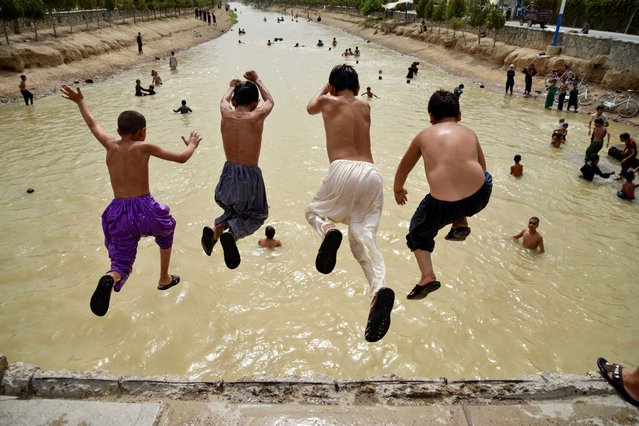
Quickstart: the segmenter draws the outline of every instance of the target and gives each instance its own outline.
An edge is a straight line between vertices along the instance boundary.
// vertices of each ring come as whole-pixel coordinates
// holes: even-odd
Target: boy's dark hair
[[[259,92],[257,86],[253,83],[249,81],[243,81],[235,87],[232,99],[235,100],[237,106],[245,105],[249,105],[253,103],[258,101],[259,97]]]
[[[428,102],[428,113],[432,115],[436,121],[449,117],[456,118],[460,115],[460,109],[459,102],[456,95],[448,91],[443,90],[435,91]]]
[[[464,88],[464,84],[460,84],[458,87],[462,89]]]
[[[20,78],[24,80],[25,78],[26,80],[26,75],[22,74],[24,75],[20,75]]]
[[[371,90],[371,87],[367,87],[366,90],[369,91]]]
[[[592,154],[590,158],[591,165],[599,161],[600,158],[598,154]]]
[[[625,141],[626,140],[630,139],[630,134],[627,132],[625,132],[620,134],[620,139]]]
[[[600,104],[596,106],[596,110],[604,110],[604,105],[602,104]]]
[[[358,91],[360,86],[357,72],[352,66],[344,64],[338,65],[333,68],[329,76],[329,84],[334,87],[336,92],[346,89],[350,90],[354,93]]]
[[[530,218],[529,221],[535,221],[538,225],[540,222],[540,221],[538,217],[534,216]]]
[[[118,125],[118,129],[121,134],[126,135],[132,135],[141,129],[146,128],[146,122],[145,118],[141,113],[131,110],[127,110],[120,114],[117,121]]]
[[[267,226],[265,230],[265,234],[268,239],[272,239],[274,237],[275,233],[275,229],[271,226]]]
[[[594,121],[595,124],[600,123],[598,124],[603,124],[604,122],[604,120],[603,119],[599,117],[600,118],[596,118]]]
[[[635,177],[635,173],[631,170],[627,170],[623,175],[623,176],[626,180],[630,182],[634,181]]]
[[[517,163],[521,161],[521,155],[518,154],[514,156],[514,161]]]
[[[182,100],[181,103],[182,105],[186,105],[186,100]]]

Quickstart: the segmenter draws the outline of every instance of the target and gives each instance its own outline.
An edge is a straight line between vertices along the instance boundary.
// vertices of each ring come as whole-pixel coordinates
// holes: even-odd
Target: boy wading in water
[[[419,159],[423,159],[427,181],[430,187],[430,192],[421,202],[411,220],[408,234],[406,238],[408,246],[415,256],[421,275],[417,284],[408,295],[407,299],[421,299],[442,286],[434,274],[431,257],[435,244],[434,239],[440,229],[447,225],[453,224],[445,239],[455,241],[463,241],[471,232],[466,218],[480,212],[488,203],[492,189],[492,176],[487,172],[484,156],[476,134],[471,130],[457,123],[462,119],[458,99],[453,93],[440,90],[432,94],[428,104],[428,112],[432,126],[418,133],[409,146],[398,166],[394,182],[394,194],[397,204],[404,205],[407,201],[407,191],[404,187],[407,178]]]
[[[76,91],[64,84],[61,89],[63,97],[76,103],[85,122],[95,137],[107,151],[106,161],[114,194],[114,198],[102,215],[102,224],[105,240],[111,262],[111,268],[99,281],[90,301],[91,311],[98,316],[104,316],[108,309],[112,289],[118,293],[131,274],[137,251],[138,241],[144,236],[153,236],[160,249],[160,277],[157,285],[158,290],[166,290],[178,284],[181,279],[176,275],[170,275],[168,271],[176,222],[170,214],[169,207],[156,202],[149,192],[148,164],[150,156],[154,156],[164,160],[182,163],[188,161],[202,139],[197,132],[192,131],[188,139],[182,138],[186,146],[182,152],[168,151],[159,146],[145,142],[146,134],[146,121],[143,115],[134,111],[123,111],[118,118],[118,134],[122,137],[119,141],[107,134],[97,122],[85,104],[79,87]]]
[[[324,238],[316,258],[316,267],[319,272],[329,274],[335,268],[337,252],[342,240],[342,233],[335,227],[335,223],[348,223],[348,236],[353,256],[361,265],[370,287],[370,310],[364,337],[367,341],[374,342],[383,338],[390,326],[390,316],[394,301],[394,291],[385,286],[385,266],[384,261],[376,246],[375,240],[383,205],[383,192],[381,175],[373,162],[370,143],[370,105],[358,98],[359,82],[357,73],[353,67],[346,65],[337,65],[331,71],[328,83],[308,103],[307,110],[310,115],[322,114],[326,135],[326,144],[330,165],[328,174],[306,210],[306,220]]]
[[[249,81],[232,80],[220,103],[221,119],[221,132],[226,160],[218,183],[215,190],[215,201],[224,210],[223,214],[215,219],[214,228],[204,227],[201,242],[204,251],[209,257],[217,240],[221,241],[226,266],[230,269],[238,268],[241,260],[235,241],[252,234],[260,228],[268,216],[268,207],[264,182],[258,163],[261,147],[264,121],[273,109],[274,103],[272,96],[254,70],[249,70],[243,76]],[[260,94],[265,102],[257,109]]]

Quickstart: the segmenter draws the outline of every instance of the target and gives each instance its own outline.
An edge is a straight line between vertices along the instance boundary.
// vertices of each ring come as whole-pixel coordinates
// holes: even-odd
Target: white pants
[[[383,206],[383,195],[382,178],[376,166],[367,162],[347,160],[335,160],[330,165],[328,175],[322,183],[318,191],[306,209],[306,219],[323,238],[327,230],[334,227],[334,223],[341,223],[348,224],[348,237],[352,253],[362,268],[370,286],[370,299],[374,296],[380,288],[385,287],[385,266],[384,261],[376,246],[375,240]]]

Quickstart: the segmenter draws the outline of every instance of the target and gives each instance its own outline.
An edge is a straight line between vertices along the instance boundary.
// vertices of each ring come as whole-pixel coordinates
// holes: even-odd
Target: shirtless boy
[[[26,84],[27,79],[26,75],[22,75],[20,76],[21,82],[20,80],[19,87],[20,91],[23,96],[26,105],[29,105],[29,100],[32,105],[34,97],[32,93],[27,89]]]
[[[422,276],[407,297],[412,300],[422,299],[441,286],[434,273],[431,257],[435,244],[434,239],[440,229],[447,225],[452,224],[446,240],[463,241],[470,233],[467,218],[481,211],[488,203],[492,190],[492,178],[486,169],[486,162],[476,134],[471,130],[458,123],[462,119],[457,97],[451,92],[440,90],[433,93],[428,104],[428,112],[432,126],[423,130],[413,139],[398,166],[393,186],[395,200],[400,205],[406,204],[408,192],[404,187],[407,177],[420,159],[424,162],[426,177],[430,187],[430,192],[421,202],[411,220],[408,234],[406,238],[408,247],[414,254]]]
[[[373,93],[371,89],[371,87],[367,87],[366,90],[366,92],[360,96],[367,96],[369,99],[374,97],[377,98],[379,97]]]
[[[589,161],[593,154],[598,154],[603,147],[604,142],[604,138],[607,136],[606,148],[610,142],[610,134],[607,129],[604,125],[604,121],[601,117],[594,119],[594,128],[592,132],[592,140],[585,153],[585,162]]]
[[[281,240],[274,238],[275,234],[275,229],[271,226],[267,226],[265,230],[265,238],[261,238],[258,242],[258,246],[261,247],[271,249],[278,248],[282,246]]]
[[[306,219],[323,239],[316,258],[316,267],[319,272],[329,274],[335,268],[337,252],[342,240],[342,233],[336,228],[335,223],[348,223],[348,236],[352,254],[361,265],[370,287],[370,309],[364,338],[369,342],[375,342],[383,338],[390,326],[390,316],[394,301],[394,291],[385,285],[385,263],[376,246],[375,240],[383,205],[383,191],[381,174],[373,162],[370,138],[370,105],[358,98],[359,84],[357,72],[350,65],[337,65],[331,71],[328,83],[308,102],[307,111],[311,116],[321,112],[325,128],[327,153],[330,164],[329,173],[306,209]]]
[[[95,137],[107,151],[106,162],[114,195],[113,199],[102,215],[102,226],[111,263],[109,271],[101,277],[90,301],[91,311],[98,316],[104,316],[108,310],[112,289],[118,293],[130,275],[135,259],[139,240],[145,236],[153,236],[160,249],[160,275],[157,290],[166,290],[178,284],[180,280],[179,276],[169,274],[169,269],[175,225],[168,206],[159,203],[151,196],[149,188],[148,165],[151,156],[173,162],[184,163],[189,160],[202,139],[197,132],[192,131],[188,139],[182,138],[186,146],[181,152],[168,151],[159,146],[145,142],[146,136],[146,121],[143,115],[134,111],[123,111],[118,118],[118,133],[122,139],[118,140],[107,134],[97,122],[84,102],[82,93],[79,88],[75,91],[64,84],[61,89],[63,97],[76,103],[85,122]]]
[[[523,165],[520,163],[521,159],[521,155],[517,154],[514,156],[514,160],[515,164],[511,166],[510,170],[510,174],[515,177],[521,177],[523,174]]]
[[[201,243],[204,251],[209,257],[216,242],[220,240],[224,253],[225,264],[230,269],[238,268],[241,260],[236,241],[252,234],[260,228],[268,216],[268,206],[265,188],[261,170],[258,165],[261,147],[264,122],[273,109],[274,103],[272,96],[255,71],[251,70],[243,74],[247,81],[232,80],[220,103],[222,140],[226,159],[220,178],[215,190],[215,201],[224,210],[223,214],[215,219],[213,229],[207,226],[203,228]],[[258,108],[259,94],[265,102]]]
[[[541,254],[545,252],[543,241],[543,238],[539,232],[536,231],[539,225],[539,218],[535,217],[531,217],[528,224],[528,228],[523,230],[512,238],[518,239],[523,237],[523,246],[528,249],[533,250],[537,250],[538,247]]]

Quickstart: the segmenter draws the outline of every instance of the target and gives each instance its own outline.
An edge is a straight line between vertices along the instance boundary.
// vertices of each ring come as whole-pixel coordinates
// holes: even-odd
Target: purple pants
[[[176,222],[170,214],[169,207],[156,202],[152,196],[150,194],[137,197],[122,199],[113,199],[102,215],[102,225],[105,238],[105,245],[108,251],[111,262],[111,271],[116,272],[121,275],[121,280],[113,286],[115,291],[119,291],[130,275],[137,252],[138,243],[143,236],[153,236],[160,249],[167,249],[172,247],[175,226]]]

